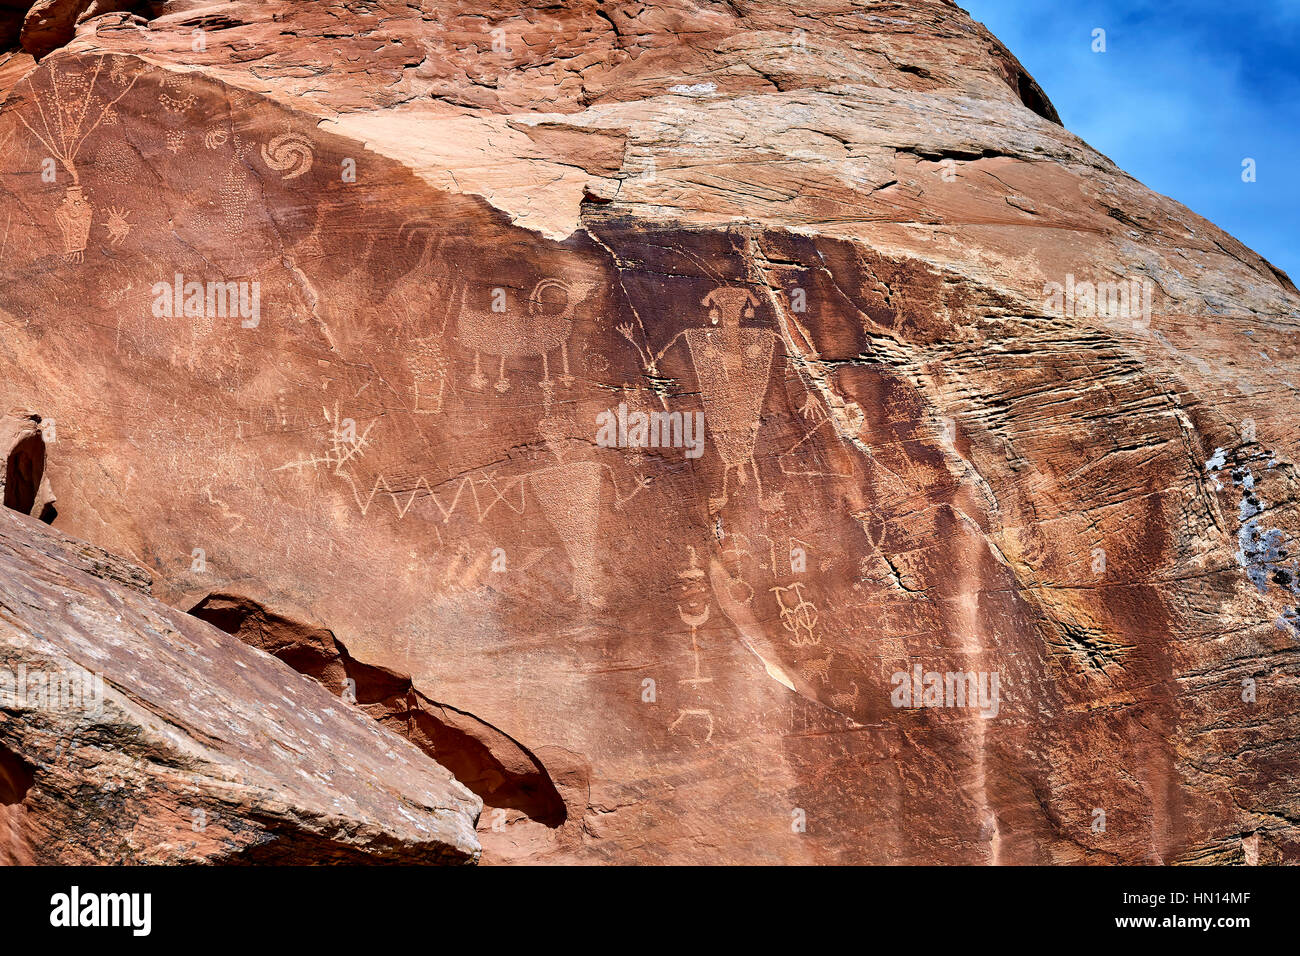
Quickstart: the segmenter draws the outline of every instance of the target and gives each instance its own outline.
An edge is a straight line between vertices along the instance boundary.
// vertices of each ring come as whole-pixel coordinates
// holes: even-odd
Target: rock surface
[[[481,804],[443,769],[406,742],[270,657],[211,626],[148,597],[148,575],[141,569],[121,575],[122,564],[11,510],[0,509],[0,864],[185,863],[474,862],[480,850],[473,830]]]
[[[247,600],[250,613],[303,621],[327,687],[358,660],[466,719],[552,783],[565,814],[504,798],[478,823],[486,861],[1047,863],[1268,862],[1300,857],[1300,707],[1296,334],[1300,297],[1287,277],[1199,216],[1144,187],[1061,127],[1048,99],[1003,45],[945,0],[767,2],[499,3],[161,3],[150,20],[121,12],[84,21],[73,41],[35,63],[17,53],[0,65],[0,401],[57,423],[58,526],[149,568],[159,598],[183,609]],[[973,674],[998,695],[983,707],[899,699],[914,670]],[[704,430],[644,449],[600,428],[625,413],[679,413]],[[375,717],[406,720],[391,694],[373,701]]]

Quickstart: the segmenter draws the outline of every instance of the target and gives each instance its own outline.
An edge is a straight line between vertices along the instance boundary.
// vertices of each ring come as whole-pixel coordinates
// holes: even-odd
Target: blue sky
[[[1011,49],[1051,98],[1067,127],[1144,184],[1173,198],[1229,232],[1300,282],[1300,251],[1293,242],[1300,210],[1299,155],[1300,149],[1300,0],[1173,0],[957,0]],[[1242,182],[1242,160],[1256,159],[1256,183]],[[1106,30],[1106,53],[1093,53],[1093,29]]]

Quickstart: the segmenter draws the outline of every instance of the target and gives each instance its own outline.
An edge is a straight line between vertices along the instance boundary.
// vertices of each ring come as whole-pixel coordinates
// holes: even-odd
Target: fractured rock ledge
[[[481,807],[479,800],[411,744],[334,698],[314,682],[219,630],[68,559],[77,543],[14,511],[0,509],[0,863],[463,863],[476,861],[480,850],[473,828]]]

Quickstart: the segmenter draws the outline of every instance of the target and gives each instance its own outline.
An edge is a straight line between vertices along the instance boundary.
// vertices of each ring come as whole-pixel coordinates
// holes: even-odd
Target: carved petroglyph
[[[599,577],[598,559],[600,503],[604,472],[608,470],[615,494],[614,509],[619,510],[649,484],[649,480],[640,474],[636,477],[633,490],[624,498],[619,494],[616,474],[609,465],[589,460],[564,461],[564,443],[559,422],[544,418],[539,427],[547,446],[561,463],[531,472],[521,477],[530,483],[545,516],[560,538],[573,567],[575,594],[588,603],[599,606],[604,603],[595,590]]]
[[[34,80],[29,81],[34,113],[30,117],[20,110],[16,115],[19,120],[47,151],[49,157],[63,166],[71,179],[54,214],[54,218],[62,236],[63,256],[70,261],[81,262],[88,241],[93,215],[93,207],[80,180],[77,161],[88,138],[104,123],[117,122],[113,106],[134,87],[137,77],[131,78],[120,92],[102,89],[99,82],[107,57],[99,56],[91,73],[68,73],[52,63],[46,73],[49,85],[43,90],[37,89]]]
[[[210,486],[204,486],[201,490],[206,496],[208,502],[221,510],[221,518],[231,523],[226,529],[227,534],[233,533],[244,525],[244,517],[238,513],[231,510],[224,501],[215,497],[212,492]]]
[[[328,446],[324,454],[290,462],[277,467],[274,471],[323,467],[336,476],[345,477],[343,469],[348,463],[363,456],[366,449],[370,444],[369,436],[376,423],[372,422],[362,431],[358,433],[356,424],[353,420],[340,417],[339,406],[335,403],[333,411],[322,407],[323,418],[331,426],[327,440]]]
[[[709,621],[712,604],[712,593],[707,574],[699,565],[695,548],[687,544],[689,566],[677,574],[678,582],[675,589],[678,593],[676,607],[679,618],[689,628],[693,664],[691,676],[679,679],[678,684],[699,694],[702,687],[713,683],[714,678],[702,673],[701,654],[699,644],[699,630]],[[710,741],[715,730],[714,716],[711,709],[696,700],[695,706],[679,706],[674,720],[669,726],[670,733],[687,737],[698,746]],[[702,740],[698,735],[699,728],[705,731]]]
[[[698,630],[709,620],[711,607],[706,574],[698,565],[695,549],[688,545],[690,560],[688,568],[678,574],[684,593],[682,599],[686,606],[679,602],[677,606],[678,615],[690,630],[693,658],[693,677],[680,680],[681,685],[697,686],[713,682],[713,678],[701,675],[700,653],[698,643]]]
[[[161,91],[158,96],[158,102],[167,112],[175,114],[183,114],[197,103],[197,95],[192,92],[182,95],[174,96],[165,91],[171,90],[181,94],[184,84],[180,78],[169,76],[165,76],[161,82]]]
[[[838,692],[830,696],[829,700],[832,707],[842,713],[850,713],[856,708],[860,692],[856,682],[850,681],[849,685],[852,689],[852,693]]]
[[[658,379],[659,363],[680,338],[686,341],[690,360],[701,389],[707,427],[724,466],[721,494],[710,498],[710,509],[716,512],[727,504],[729,476],[734,469],[740,486],[747,484],[746,467],[753,474],[760,503],[767,511],[781,507],[780,497],[765,500],[754,454],[763,405],[771,378],[771,365],[779,335],[771,330],[757,326],[742,326],[742,320],[752,319],[758,301],[750,289],[722,285],[705,296],[701,303],[709,309],[710,326],[688,328],[678,333],[657,353],[650,355],[634,342],[629,324],[618,329],[641,352],[647,373]]]
[[[224,171],[214,176],[216,192],[215,203],[219,210],[219,217],[206,215],[212,204],[211,191],[213,184],[205,184],[201,194],[193,197],[195,208],[192,214],[195,224],[206,230],[221,230],[229,241],[243,247],[248,246],[252,237],[250,211],[259,200],[260,188],[248,156],[254,147],[237,130],[225,124],[213,124],[205,130],[203,140],[206,149],[217,150],[227,147]]]
[[[95,151],[92,164],[98,179],[120,186],[131,184],[143,175],[144,167],[138,155],[132,147],[124,141],[113,141],[100,145]]]
[[[235,158],[228,167],[219,191],[219,200],[223,215],[225,232],[228,238],[234,239],[240,237],[244,232],[252,191],[250,187],[248,170]]]
[[[108,208],[105,227],[109,235],[110,246],[116,246],[129,235],[132,227],[128,217],[129,211],[113,206]]]
[[[442,310],[442,322],[433,331],[417,334],[429,328],[431,318],[437,323],[436,315],[430,317],[428,308],[422,304],[413,305],[407,296],[392,296],[390,306],[402,316],[397,322],[397,332],[410,337],[404,353],[405,364],[411,376],[412,400],[411,413],[419,415],[440,415],[449,393],[454,391],[451,381],[451,360],[444,345],[448,324],[453,310],[449,303]],[[404,240],[408,246],[415,240],[424,243],[419,268],[422,273],[431,263],[443,241],[425,232],[426,223],[408,224],[401,227]]]
[[[186,114],[197,102],[197,96],[194,92],[183,93],[184,87],[180,78],[168,76],[164,78],[161,85],[162,89],[158,96],[158,101],[164,112],[164,121],[172,127],[166,131],[164,138],[167,149],[174,154],[178,153],[184,148],[188,124]],[[168,90],[176,91],[177,95],[172,95]]]
[[[598,579],[598,532],[603,464],[579,461],[559,465],[531,473],[527,478],[546,518],[559,537],[573,567],[575,594],[592,603],[597,603],[595,589]]]
[[[805,677],[818,680],[822,685],[829,684],[829,669],[833,654],[824,658],[804,660],[801,664],[801,670]]]
[[[93,218],[93,208],[80,185],[72,185],[66,190],[54,217],[63,237],[63,247],[64,257],[70,261],[82,262]]]
[[[816,453],[817,449],[816,440],[820,438],[833,442],[839,439],[832,419],[827,416],[822,405],[809,394],[804,408],[813,403],[820,413],[815,423],[797,443],[776,458],[783,475],[822,478],[855,478],[855,472],[852,458],[846,459],[846,468],[840,471],[811,467],[808,463],[824,460],[825,456]]]
[[[780,611],[780,617],[783,628],[791,634],[790,644],[794,646],[812,646],[819,645],[820,641],[815,632],[818,621],[818,612],[815,604],[805,598],[802,590],[804,586],[801,582],[796,582],[787,587],[773,587],[768,589],[775,595]],[[792,600],[788,606],[782,595],[792,592]]]
[[[281,179],[288,180],[302,176],[312,168],[314,155],[312,145],[307,138],[295,133],[283,133],[261,147],[260,154],[263,161],[269,168],[281,173]]]
[[[549,374],[549,353],[560,350],[563,371],[558,380],[567,388],[574,382],[570,372],[567,344],[572,331],[575,309],[595,291],[596,284],[592,282],[570,284],[557,279],[543,279],[535,285],[529,296],[526,312],[510,305],[505,288],[493,290],[491,308],[470,307],[468,288],[463,292],[457,326],[457,339],[474,351],[474,372],[470,379],[471,388],[482,391],[488,383],[480,368],[480,353],[497,356],[499,361],[496,389],[503,393],[511,387],[505,373],[506,358],[541,357],[542,377],[539,383],[549,397],[554,387]]]
[[[437,223],[431,220],[422,218],[405,221],[400,227],[398,233],[399,237],[406,246],[412,246],[419,243],[420,253],[416,268],[418,272],[427,273],[436,262],[447,240]]]
[[[596,590],[600,579],[599,556],[599,525],[606,472],[614,491],[613,509],[620,510],[650,484],[648,477],[636,475],[630,493],[621,494],[615,469],[603,462],[581,459],[565,461],[563,436],[558,421],[543,419],[538,428],[557,462],[515,475],[502,476],[496,471],[463,475],[442,486],[434,486],[423,475],[395,483],[382,472],[373,479],[367,494],[353,469],[373,443],[372,432],[378,421],[371,421],[364,429],[349,419],[341,418],[337,404],[333,411],[322,409],[329,427],[325,452],[281,464],[274,471],[320,470],[346,481],[361,515],[366,516],[381,491],[390,499],[399,519],[404,518],[417,503],[433,503],[436,522],[430,526],[439,547],[445,543],[437,524],[449,524],[454,515],[463,512],[482,525],[500,503],[516,516],[527,512],[530,491],[541,513],[557,535],[573,569],[573,592],[582,601],[598,606],[603,602]]]
[[[441,347],[441,335],[431,335],[411,340],[407,361],[412,374],[414,398],[413,413],[423,415],[437,415],[442,411],[448,376],[448,363]]]
[[[822,422],[826,417],[826,411],[824,405],[816,396],[809,392],[805,394],[805,399],[798,409],[801,416],[809,422]]]
[[[692,708],[688,709],[681,709],[678,716],[669,727],[670,732],[681,734],[695,740],[694,736],[687,732],[678,729],[684,722],[689,720],[698,722],[707,729],[705,735],[702,740],[696,740],[696,744],[702,744],[710,741],[714,731],[714,719],[710,710],[699,708]]]

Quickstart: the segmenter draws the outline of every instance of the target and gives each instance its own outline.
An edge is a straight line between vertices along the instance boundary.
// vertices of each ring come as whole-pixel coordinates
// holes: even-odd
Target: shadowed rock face
[[[220,626],[289,660],[336,692],[352,666],[385,674],[372,716],[411,725],[428,706],[466,718],[459,738],[412,732],[494,808],[479,821],[485,861],[1051,863],[1294,860],[1297,847],[1297,611],[1294,330],[1300,299],[1288,278],[1207,222],[1141,186],[1060,126],[1046,97],[998,42],[949,2],[706,5],[657,1],[626,6],[403,4],[223,4],[219,14],[165,5],[148,25],[118,16],[91,20],[74,41],[3,84],[0,400],[58,421],[49,470],[62,528],[147,566],[163,601],[235,616]],[[512,790],[521,775],[550,783],[543,812]],[[309,608],[289,641],[278,608]]]
[[[46,474],[46,447],[45,434],[40,416],[19,411],[0,417],[0,457],[3,461],[0,483],[4,507],[36,517],[50,524],[56,515],[55,499]]]
[[[91,548],[5,509],[0,512],[0,863],[472,863],[480,852],[473,829],[481,804],[441,766],[277,660],[117,580],[111,572],[98,574],[85,560]]]

